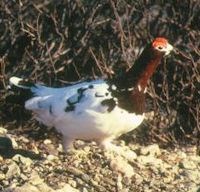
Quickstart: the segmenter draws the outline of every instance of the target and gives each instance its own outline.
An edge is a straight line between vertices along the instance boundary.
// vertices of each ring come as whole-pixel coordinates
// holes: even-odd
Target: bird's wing
[[[63,88],[50,88],[42,86],[35,86],[32,91],[34,92],[34,97],[25,102],[25,108],[32,110],[36,115],[42,119],[51,119],[59,118],[65,116],[69,113],[78,113],[83,112],[87,110],[93,110],[97,112],[102,112],[111,111],[116,105],[113,99],[109,90],[109,85],[105,81],[99,80],[97,81],[85,82],[70,86]]]

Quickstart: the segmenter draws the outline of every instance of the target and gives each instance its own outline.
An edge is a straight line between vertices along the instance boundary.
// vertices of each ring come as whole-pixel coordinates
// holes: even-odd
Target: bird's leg
[[[115,150],[117,146],[116,146],[110,142],[113,140],[109,138],[110,139],[106,139],[99,141],[101,147],[106,150],[111,151]]]
[[[63,148],[64,152],[67,152],[73,150],[74,148],[73,144],[74,140],[73,138],[70,138],[66,136],[63,136],[62,140],[63,144]]]
[[[68,155],[72,155],[77,157],[78,158],[82,159],[87,157],[88,153],[88,152],[85,151],[80,149],[75,149],[73,144],[75,140],[74,138],[70,138],[66,136],[63,136],[63,148],[64,152],[68,154]]]
[[[135,152],[131,150],[127,147],[125,147],[117,146],[111,143],[112,139],[108,138],[110,139],[105,139],[101,141],[100,142],[100,146],[102,146],[107,152],[111,152],[115,154],[116,155],[122,156],[123,157],[129,161],[133,161],[137,156]]]

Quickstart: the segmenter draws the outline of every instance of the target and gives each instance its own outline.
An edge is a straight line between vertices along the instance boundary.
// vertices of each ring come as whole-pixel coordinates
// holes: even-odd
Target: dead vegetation
[[[145,123],[139,131],[138,138],[147,141],[155,141],[164,144],[181,142],[194,143],[198,140],[200,132],[200,43],[200,17],[200,4],[196,0],[180,1],[160,1],[156,3],[152,1],[141,1],[121,0],[113,1],[77,0],[73,1],[67,0],[38,0],[34,1],[22,0],[2,0],[0,4],[0,94],[0,124],[9,129],[16,129],[16,134],[19,127],[26,129],[32,129],[36,128],[35,121],[30,121],[30,116],[24,111],[18,98],[7,90],[8,78],[14,75],[29,78],[35,81],[44,83],[51,86],[61,86],[68,82],[90,77],[95,78],[103,76],[111,76],[115,73],[119,73],[122,69],[130,67],[134,62],[143,46],[156,36],[166,36],[176,48],[177,52],[168,58],[156,73],[149,84],[147,97],[149,110],[155,110],[154,117]]]

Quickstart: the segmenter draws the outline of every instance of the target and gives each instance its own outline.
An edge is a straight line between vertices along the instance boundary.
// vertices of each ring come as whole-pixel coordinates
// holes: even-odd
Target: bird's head
[[[155,50],[158,54],[162,54],[166,56],[167,55],[173,50],[173,46],[170,44],[169,43],[167,39],[162,37],[159,37],[155,38],[151,44],[151,45],[154,51]]]

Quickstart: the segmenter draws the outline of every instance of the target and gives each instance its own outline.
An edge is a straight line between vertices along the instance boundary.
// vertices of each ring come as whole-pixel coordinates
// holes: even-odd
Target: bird
[[[49,127],[54,127],[62,136],[62,141],[64,150],[67,151],[73,148],[74,141],[79,140],[94,141],[106,150],[110,150],[119,151],[117,147],[113,142],[116,138],[137,128],[144,121],[145,105],[145,94],[148,82],[150,78],[161,63],[163,58],[173,50],[173,46],[169,42],[167,38],[163,37],[156,37],[155,39],[146,45],[143,51],[130,68],[122,73],[111,78],[102,78],[90,80],[84,80],[80,82],[74,83],[58,88],[54,88],[31,82],[19,77],[14,76],[9,79],[10,85],[18,88],[22,91],[28,91],[30,97],[25,102],[25,109],[32,111],[36,120]]]

